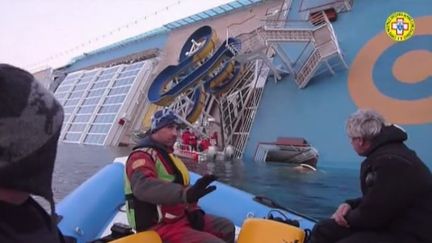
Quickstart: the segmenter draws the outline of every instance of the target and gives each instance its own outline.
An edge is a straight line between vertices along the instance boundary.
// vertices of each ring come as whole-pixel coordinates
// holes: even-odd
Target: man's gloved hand
[[[212,182],[216,180],[218,178],[214,175],[204,175],[196,181],[197,182],[186,191],[186,201],[189,203],[197,202],[200,198],[215,190],[216,190],[216,186],[209,186]]]
[[[187,213],[187,218],[192,228],[196,230],[202,231],[204,228],[204,223],[205,225],[204,218],[205,213],[203,210],[199,209],[192,211]]]

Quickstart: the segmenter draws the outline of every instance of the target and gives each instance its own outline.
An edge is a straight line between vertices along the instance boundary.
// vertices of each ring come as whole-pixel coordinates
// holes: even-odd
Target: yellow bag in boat
[[[239,235],[237,243],[261,243],[265,242],[270,243],[277,243],[281,242],[292,243],[303,243],[305,239],[305,234],[304,230],[294,226],[272,220],[256,218],[247,218],[244,222]]]
[[[118,239],[114,240],[115,241],[110,241],[110,243],[156,243],[162,243],[162,241],[158,234],[154,231],[144,231],[142,232],[141,232],[134,234]]]

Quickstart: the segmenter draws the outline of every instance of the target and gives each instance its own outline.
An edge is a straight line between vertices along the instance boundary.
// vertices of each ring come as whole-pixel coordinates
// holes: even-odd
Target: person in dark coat
[[[51,185],[58,140],[63,120],[63,109],[51,92],[42,87],[31,74],[26,71],[7,64],[0,64],[0,243],[26,243],[33,242],[56,243],[64,242],[64,239],[57,227],[57,220]],[[47,200],[51,208],[50,216],[30,195],[41,196]]]
[[[430,171],[414,151],[407,147],[404,143],[407,139],[407,133],[399,126],[386,123],[383,117],[375,111],[364,109],[353,113],[348,119],[346,129],[354,150],[361,156],[367,158],[361,163],[360,178],[362,196],[356,199],[351,199],[341,204],[331,218],[323,220],[314,226],[310,243],[362,243],[366,242],[395,243],[421,243],[432,242],[432,232],[429,221],[432,217],[432,176]]]

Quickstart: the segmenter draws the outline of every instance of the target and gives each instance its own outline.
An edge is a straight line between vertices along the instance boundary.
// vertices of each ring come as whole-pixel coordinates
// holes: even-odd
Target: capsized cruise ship
[[[409,133],[408,143],[427,162],[431,163],[432,157],[429,139],[432,135],[432,75],[430,67],[432,63],[432,8],[429,0],[356,1],[350,0],[237,0],[167,24],[159,28],[77,57],[65,66],[49,71],[48,80],[65,110],[65,120],[61,138],[62,142],[118,146],[133,143],[133,135],[148,129],[152,113],[163,106],[174,108],[197,134],[204,137],[216,133],[218,146],[231,145],[235,148],[234,157],[253,160],[259,143],[274,141],[279,137],[302,137],[319,151],[320,161],[353,162],[358,160],[345,134],[344,127],[346,117],[360,107],[373,108],[382,113],[389,121],[403,126]],[[396,41],[389,35],[404,35],[409,29],[412,35],[404,41]],[[391,15],[401,11],[409,15],[412,19],[397,18],[388,20]]]

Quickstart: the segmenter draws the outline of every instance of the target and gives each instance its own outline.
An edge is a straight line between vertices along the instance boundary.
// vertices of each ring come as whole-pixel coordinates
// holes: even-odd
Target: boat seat
[[[110,243],[144,243],[142,242],[149,243],[162,243],[162,241],[158,234],[154,231],[144,231],[142,232],[141,232],[134,234],[118,239],[114,240],[115,241],[110,241]]]
[[[303,243],[305,239],[305,234],[304,230],[294,226],[272,220],[256,218],[249,218],[245,220],[241,229],[237,243],[251,243],[274,242],[294,242]]]

